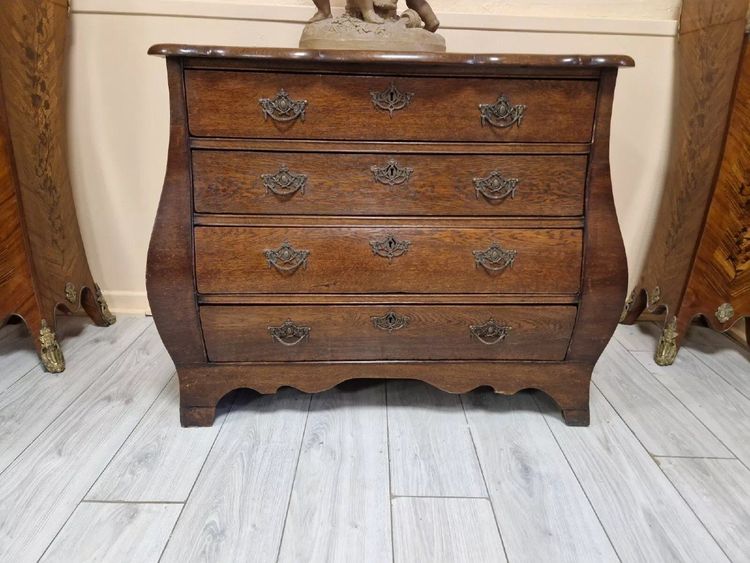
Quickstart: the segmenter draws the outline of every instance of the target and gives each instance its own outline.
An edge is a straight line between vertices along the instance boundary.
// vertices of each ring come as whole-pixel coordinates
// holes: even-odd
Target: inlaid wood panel
[[[211,361],[235,362],[252,361],[446,359],[564,360],[577,308],[560,306],[490,307],[438,305],[434,306],[275,306],[201,306],[201,317],[208,355]],[[286,320],[291,320],[298,330],[286,339],[271,335],[273,327],[283,327]]]
[[[372,215],[464,215],[578,216],[582,214],[587,160],[586,156],[472,155],[373,154],[218,151],[193,150],[192,155],[196,212],[213,213]]]
[[[185,76],[190,133],[195,136],[261,138],[435,141],[554,142],[587,142],[591,140],[598,82],[591,80],[561,80],[392,77],[187,70]],[[526,105],[521,117],[510,126],[496,127],[482,121],[479,104],[495,104],[504,95],[511,106]],[[281,122],[263,114],[260,100],[274,100],[283,89],[293,103],[307,101],[303,117]],[[375,107],[371,93],[386,92],[392,84],[401,94],[411,94],[409,105],[392,113]]]
[[[197,227],[195,233],[197,287],[200,293],[468,293],[575,293],[579,290],[582,249],[581,230],[553,229],[391,228],[241,228]],[[477,263],[473,252],[485,252],[496,244],[502,251],[515,252],[513,263],[501,270],[489,270]],[[285,241],[298,253],[296,259],[285,264],[281,259],[274,259],[279,266],[285,268],[300,264],[295,270],[281,271],[269,263],[266,252],[280,250]],[[387,246],[390,236],[399,248],[391,258],[374,253],[373,243]],[[498,269],[502,264],[489,265]]]

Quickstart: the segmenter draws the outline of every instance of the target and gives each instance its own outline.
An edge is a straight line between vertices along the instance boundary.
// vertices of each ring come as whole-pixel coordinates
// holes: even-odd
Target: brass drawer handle
[[[410,317],[404,315],[400,315],[392,311],[388,311],[384,316],[372,316],[371,320],[375,328],[387,331],[390,333],[408,327],[411,320]]]
[[[415,93],[400,92],[392,81],[390,87],[382,92],[371,91],[370,93],[374,107],[378,109],[389,112],[391,119],[394,111],[402,110],[408,106]]]
[[[507,128],[511,127],[515,124],[519,128],[527,106],[520,104],[513,106],[505,95],[500,95],[494,104],[479,104],[479,109],[481,117],[481,125],[485,126],[488,122],[492,127]]]
[[[269,263],[269,267],[273,267],[282,272],[293,272],[301,267],[306,268],[307,262],[310,252],[306,250],[296,250],[286,241],[276,250],[265,250],[264,255]]]
[[[374,254],[383,257],[388,258],[389,262],[395,257],[403,256],[408,250],[411,244],[411,241],[399,241],[391,235],[388,235],[385,239],[378,241],[370,241],[370,245]]]
[[[475,266],[481,266],[490,271],[501,271],[513,266],[517,254],[517,250],[509,250],[503,249],[498,243],[493,243],[487,250],[481,251],[473,251],[475,262]]]
[[[500,171],[495,170],[486,177],[473,179],[477,200],[481,195],[490,200],[497,201],[501,201],[509,197],[513,200],[520,180],[517,178],[505,178]]]
[[[307,181],[308,175],[291,172],[286,165],[283,165],[276,174],[262,174],[261,177],[266,190],[283,197],[288,197],[293,196],[298,191],[303,195]]]
[[[413,173],[413,169],[411,168],[399,165],[395,160],[391,159],[385,166],[372,166],[371,171],[375,181],[385,185],[393,186],[407,183]]]
[[[261,105],[265,120],[269,117],[278,122],[289,122],[298,119],[304,121],[306,108],[308,104],[308,100],[295,100],[291,99],[285,90],[281,89],[274,98],[263,98],[259,99],[259,104]]]
[[[287,319],[281,326],[269,326],[268,330],[273,340],[285,346],[294,346],[300,343],[309,337],[310,331],[310,327],[304,326],[299,326],[293,323],[291,319]]]
[[[480,325],[469,325],[470,336],[478,339],[482,344],[489,345],[494,345],[504,341],[507,336],[512,329],[512,327],[507,325],[503,325],[490,318],[488,321]]]

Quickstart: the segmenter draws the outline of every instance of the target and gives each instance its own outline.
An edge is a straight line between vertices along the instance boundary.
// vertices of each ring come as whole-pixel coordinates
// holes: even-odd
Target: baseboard
[[[146,292],[119,291],[115,290],[111,291],[103,290],[104,296],[108,304],[110,311],[116,314],[139,315],[150,315],[151,313],[147,297]]]

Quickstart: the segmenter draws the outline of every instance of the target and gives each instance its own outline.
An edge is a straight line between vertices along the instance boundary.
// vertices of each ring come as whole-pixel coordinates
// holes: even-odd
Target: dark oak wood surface
[[[235,307],[205,306],[200,309],[209,360],[222,362],[338,360],[429,360],[452,359],[517,360],[564,360],[577,308],[556,306],[542,307],[423,305],[392,305],[385,306],[239,306]],[[282,344],[269,334],[269,327],[280,326],[288,319],[299,325],[309,328],[309,336],[294,346]],[[483,325],[491,320],[509,329],[507,336],[495,344],[485,344],[471,333],[470,327]],[[390,330],[376,327],[373,318],[382,319],[391,312],[395,316],[395,325],[406,322],[406,326]],[[381,320],[382,325],[391,326]]]
[[[201,293],[459,293],[576,293],[580,286],[582,231],[570,229],[547,229],[535,230],[447,228],[328,228],[311,226],[307,228],[231,228],[197,227],[195,233],[197,289]],[[278,249],[287,241],[295,250],[309,252],[306,264],[293,271],[282,272],[270,265],[264,252]],[[491,271],[476,263],[474,251],[487,251],[494,243],[517,254],[512,265],[500,271]],[[371,242],[385,240],[390,236],[409,245],[405,253],[390,259],[374,253]]]
[[[193,70],[185,73],[190,134],[200,137],[220,137],[310,139],[499,142],[585,142],[590,141],[597,85],[593,80],[490,79],[317,75],[300,74],[205,71]],[[521,126],[497,127],[482,123],[479,104],[496,104],[502,94],[513,105],[527,105]],[[295,101],[308,101],[303,118],[281,122],[266,117],[260,109],[260,99],[274,99],[282,89]],[[414,94],[408,106],[392,113],[374,107],[371,93],[385,91],[392,83],[402,93]],[[220,112],[212,111],[217,105],[225,108]]]
[[[196,211],[210,213],[369,215],[417,215],[582,216],[587,160],[585,156],[467,155],[416,155],[402,152],[361,154],[342,153],[206,151],[192,152]],[[304,176],[304,186],[289,194],[276,187],[278,194],[266,185],[268,176],[276,175],[285,167],[291,173]],[[404,182],[392,185],[375,180],[372,167],[385,168],[392,160],[409,176]],[[518,180],[511,193],[478,188],[476,179],[490,180],[494,171],[504,180]],[[345,209],[340,203],[347,201]]]
[[[624,251],[614,212],[609,171],[609,124],[617,67],[633,65],[628,57],[421,55],[204,47],[155,45],[150,53],[167,55],[172,112],[169,166],[149,254],[148,287],[154,317],[180,376],[182,424],[211,425],[217,400],[232,389],[245,386],[267,394],[285,385],[316,392],[357,377],[418,378],[455,393],[488,384],[501,394],[537,387],[554,397],[569,424],[587,425],[590,373],[614,329],[626,282]],[[527,104],[522,121],[507,127],[483,127],[478,104],[493,103],[504,93],[513,104]],[[305,117],[280,124],[264,114],[257,99],[275,96],[282,87],[292,99],[306,99]],[[513,197],[491,203],[478,193],[473,181],[494,171],[519,180]],[[391,86],[414,95],[408,104],[390,114],[374,108],[370,92]],[[266,181],[285,166],[287,172],[306,176],[304,187],[279,196]],[[490,267],[513,255],[502,271],[486,271],[473,253],[489,250],[498,247]],[[391,170],[376,183],[372,168],[394,160]],[[293,185],[287,175],[280,180],[284,190]]]

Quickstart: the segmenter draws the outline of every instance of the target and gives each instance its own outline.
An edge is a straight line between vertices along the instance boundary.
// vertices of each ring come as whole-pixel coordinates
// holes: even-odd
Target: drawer
[[[195,227],[195,254],[198,291],[203,294],[220,293],[546,293],[573,294],[579,291],[581,271],[582,231],[574,229],[448,228],[424,227],[204,227]]]
[[[213,362],[344,360],[564,360],[576,316],[576,306],[464,306],[456,305],[356,306],[202,306],[200,314],[209,361]]]
[[[192,152],[196,211],[214,213],[363,215],[415,215],[582,216],[587,156],[488,155],[303,153],[196,150]]]
[[[367,140],[521,142],[572,142],[583,143],[591,141],[598,84],[596,80],[563,80],[354,76],[197,70],[186,70],[185,81],[190,132],[194,136],[205,137]]]

